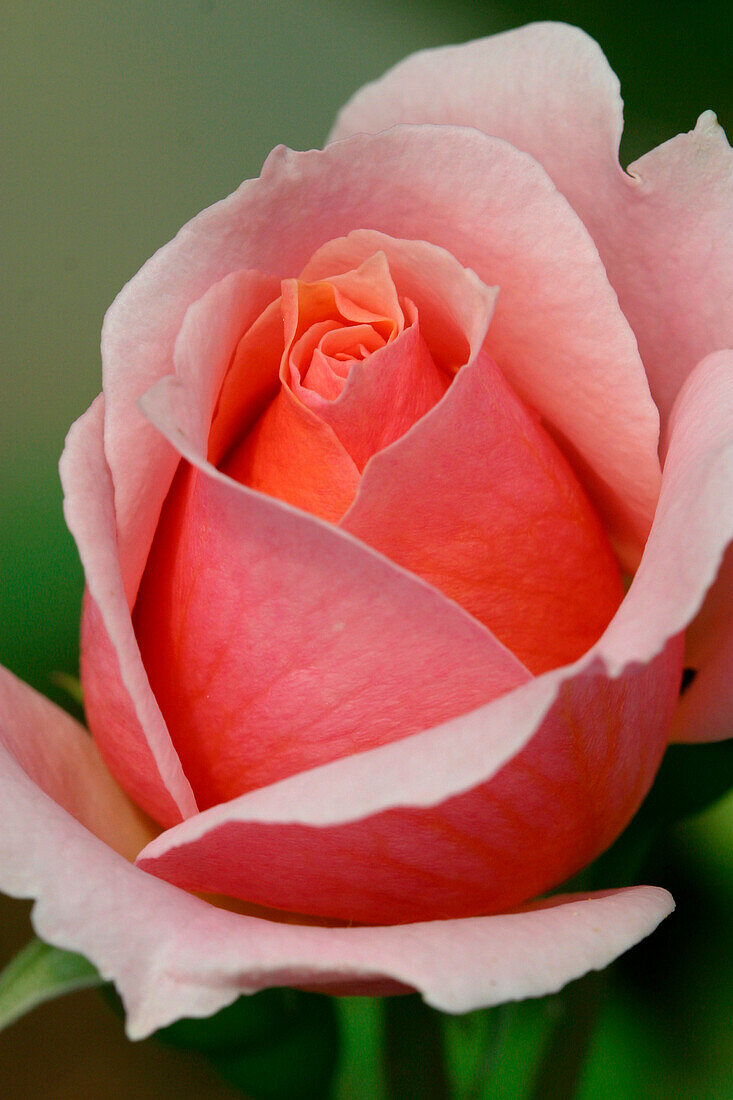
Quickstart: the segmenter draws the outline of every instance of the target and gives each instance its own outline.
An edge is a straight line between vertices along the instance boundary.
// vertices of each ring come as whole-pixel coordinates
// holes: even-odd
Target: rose
[[[274,153],[260,177],[197,219],[143,268],[108,313],[103,340],[104,394],[71,430],[62,465],[68,522],[78,542],[88,584],[82,643],[87,716],[102,756],[74,722],[4,673],[2,677],[3,888],[37,899],[35,926],[47,940],[87,954],[120,989],[136,1036],[184,1015],[206,1015],[242,992],[287,983],[340,990],[416,987],[436,1006],[455,1011],[546,991],[612,958],[652,929],[671,906],[666,892],[642,887],[581,898],[531,902],[595,856],[623,828],[650,784],[669,735],[692,741],[724,736],[730,719],[731,593],[731,365],[731,152],[711,116],[621,174],[616,158],[621,115],[615,82],[593,42],[570,28],[544,25],[410,59],[348,104],[324,153]],[[348,415],[350,467],[321,423],[339,415],[326,387],[360,393],[370,418]],[[272,319],[295,317],[298,278],[323,284],[292,347],[280,389],[272,371],[290,337]],[[479,507],[466,465],[486,443],[505,480],[483,480]],[[294,409],[288,387],[313,414],[272,431],[271,397]],[[410,385],[380,391],[368,369],[377,362]],[[633,583],[621,599],[606,534]],[[696,680],[677,704],[683,643]],[[277,498],[336,519],[352,510],[347,532]],[[476,617],[522,652],[531,676]],[[188,891],[239,898],[236,913]],[[507,583],[503,602],[486,582],[495,566]],[[657,461],[657,408],[663,417],[663,476]],[[499,524],[498,559],[484,549]]]

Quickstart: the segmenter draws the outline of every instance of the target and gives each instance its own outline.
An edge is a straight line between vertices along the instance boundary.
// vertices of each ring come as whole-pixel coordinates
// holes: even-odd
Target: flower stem
[[[385,997],[384,1009],[386,1078],[388,1100],[450,1100],[450,1092],[444,1061],[443,1040],[440,1014],[426,1005],[418,995]]]
[[[594,971],[566,987],[562,995],[562,1013],[543,1053],[528,1100],[572,1100],[576,1097],[590,1043],[603,996],[606,980],[604,972]]]

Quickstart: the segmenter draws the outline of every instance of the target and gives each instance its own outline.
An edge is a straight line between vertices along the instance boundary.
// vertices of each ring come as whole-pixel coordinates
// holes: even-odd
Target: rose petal
[[[440,400],[450,380],[435,364],[421,335],[416,312],[408,327],[392,342],[378,349],[363,360],[351,363],[345,387],[331,401],[319,393],[310,393],[304,386],[294,385],[293,390],[336,435],[353,460],[358,470],[362,470],[371,456],[401,436]],[[291,456],[291,461],[301,461],[297,452]],[[352,501],[357,488],[355,484],[349,505]]]
[[[702,113],[694,130],[664,143],[629,166],[629,175],[616,179],[616,203],[595,211],[600,225],[592,230],[623,309],[636,333],[652,391],[665,423],[682,384],[699,361],[714,350],[733,346],[733,265],[729,262],[733,243],[733,151],[711,111]]]
[[[128,604],[132,606],[160,511],[178,462],[165,442],[135,407],[137,400],[155,380],[174,369],[174,344],[180,357],[191,342],[209,350],[212,384],[217,377],[217,360],[224,350],[229,358],[234,344],[278,293],[279,281],[254,271],[241,271],[245,264],[225,262],[232,249],[223,248],[219,263],[211,263],[199,272],[200,258],[196,252],[195,236],[185,227],[170,245],[156,253],[120,293],[106,315],[102,332],[103,386],[105,397],[104,447],[112,477],[119,542],[119,551]],[[208,298],[185,323],[185,310],[202,296]],[[217,290],[215,284],[234,271],[237,275]],[[221,308],[213,308],[209,292]]]
[[[618,81],[597,44],[579,29],[561,24],[539,23],[470,43],[416,53],[356,94],[339,115],[330,140],[341,139],[361,131],[376,132],[398,123],[431,123],[471,126],[505,139],[538,159],[591,231],[623,309],[636,334],[655,400],[665,421],[681,385],[697,362],[713,350],[733,345],[733,265],[729,264],[733,237],[733,153],[712,112],[702,114],[694,131],[664,143],[631,166],[627,176],[617,164],[622,126],[622,109]]]
[[[709,742],[727,739],[733,735],[733,622],[726,633],[718,638],[718,649],[705,665],[698,671],[694,680],[681,699],[675,718],[671,740],[685,742]]]
[[[390,272],[401,297],[414,303],[418,312],[421,331],[432,357],[445,373],[451,376],[464,364],[476,356],[484,343],[497,298],[497,287],[487,287],[470,269],[462,267],[448,251],[425,241],[396,239],[373,230],[355,230],[344,237],[331,240],[318,249],[305,266],[301,279],[316,280],[350,270],[378,251],[387,256]]]
[[[410,303],[411,324],[396,340],[360,363],[351,364],[347,386],[335,401],[311,400],[311,405],[334,429],[361,471],[370,457],[397,439],[436,404],[446,390],[449,379],[461,366],[476,357],[484,342],[496,299],[496,289],[484,286],[472,271],[463,268],[444,250],[423,242],[395,240],[373,231],[357,231],[344,238],[326,243],[309,262],[302,277],[323,278],[326,272],[339,272],[364,262],[375,251],[386,256],[392,276],[402,299]]]
[[[235,484],[209,466],[208,475],[187,471],[176,483],[163,512],[135,609],[136,631],[148,675],[200,804],[210,805],[327,760],[414,732],[479,704],[529,678],[525,669],[487,630],[442,595],[331,527]],[[144,399],[146,410],[163,408],[165,379]]]
[[[675,719],[674,739],[680,741],[716,741],[733,735],[733,558],[733,350],[709,355],[692,374],[683,387],[673,410],[671,421],[671,443],[664,470],[677,480],[676,494],[677,506],[681,513],[688,509],[698,512],[705,525],[703,537],[714,551],[706,554],[686,539],[680,545],[675,566],[686,573],[701,567],[706,581],[718,575],[690,629],[687,659],[697,671],[695,679],[682,696]],[[682,461],[704,466],[710,489],[700,498],[700,485],[693,475],[682,470]]]
[[[623,551],[633,560],[647,533],[658,491],[657,418],[632,334],[618,306],[594,246],[583,227],[536,163],[504,143],[465,128],[407,127],[301,154],[276,149],[259,177],[194,220],[144,267],[111,308],[105,328],[104,349],[110,406],[105,446],[115,486],[123,559],[128,562],[129,547],[146,547],[138,515],[148,520],[160,505],[159,477],[151,463],[160,445],[133,425],[129,408],[154,377],[170,373],[172,346],[186,307],[216,281],[232,270],[250,268],[295,278],[318,248],[331,239],[368,226],[398,238],[423,239],[445,248],[489,285],[502,287],[492,327],[490,350],[514,386],[553,425],[586,466],[585,483]],[[145,552],[129,561],[133,580],[141,572]],[[155,508],[147,499],[155,490]]]
[[[654,525],[642,561],[621,611],[628,612],[613,621],[606,635],[606,648],[614,661],[638,652],[641,660],[649,653],[652,636],[670,636],[695,620],[708,595],[714,601],[716,594],[713,584],[733,535],[733,460],[733,352],[720,352],[706,358],[695,370],[681,392],[671,419],[670,444],[664,467],[663,486]],[[717,623],[721,637],[728,628],[729,620]]]
[[[279,924],[218,909],[130,866],[40,791],[6,751],[0,747],[0,796],[7,826],[0,834],[0,886],[14,896],[38,898],[32,917],[37,932],[45,941],[89,956],[106,979],[114,980],[127,1009],[127,1031],[131,1038],[141,1038],[181,1017],[206,1017],[233,1001],[238,995],[275,985],[335,986],[356,992],[387,981],[422,991],[426,1001],[445,1011],[462,1012],[505,1000],[547,994],[590,969],[601,968],[652,931],[674,906],[666,891],[644,886],[586,898],[558,899],[534,911],[498,917],[387,928],[338,929]]]
[[[720,517],[729,517],[733,485],[730,452],[733,417],[733,388],[726,358],[717,356],[703,364],[682,396],[674,424],[658,510],[640,569],[623,604],[597,648],[575,669],[575,681],[595,654],[603,658],[613,676],[637,662],[646,663],[695,616],[715,575],[731,533]],[[490,704],[476,715],[457,720],[440,730],[372,751],[355,760],[338,761],[322,769],[247,796],[225,809],[233,821],[249,806],[256,821],[289,822],[322,811],[326,788],[333,820],[352,821],[386,812],[392,807],[435,804],[478,785],[521,750],[545,716],[561,683],[566,679],[568,691],[573,691],[573,669],[544,676]],[[679,644],[659,669],[651,669],[648,680],[659,685],[666,667],[672,687],[680,656]],[[188,828],[205,830],[210,813],[169,833],[164,843],[171,846]],[[643,698],[638,702],[646,734],[654,708]],[[616,754],[624,769],[634,768],[634,758]],[[334,791],[344,792],[344,802],[333,803]],[[177,858],[183,858],[184,845],[177,849]]]
[[[131,861],[156,832],[123,792],[107,770],[91,737],[73,718],[0,667],[0,742],[4,759],[8,753],[25,774],[25,782],[38,787],[37,798],[44,802],[50,799],[117,852]],[[12,820],[13,801],[12,795],[3,797],[4,830],[19,829],[19,823]]]
[[[397,443],[373,457],[363,474],[355,501],[340,525],[397,563],[431,583],[485,624],[534,674],[577,660],[601,636],[624,596],[619,569],[600,523],[567,463],[539,423],[513,393],[490,358],[484,353],[461,370],[440,404]]]
[[[338,522],[354,499],[359,480],[359,471],[344,445],[326,422],[284,387],[238,446],[232,450],[220,466],[227,476],[262,493],[286,502],[331,522]],[[169,529],[165,537],[168,555],[175,555],[178,535]],[[157,532],[154,547],[158,546],[161,536]],[[188,522],[181,514],[181,523]],[[165,516],[171,506],[166,505]]]
[[[169,824],[196,811],[196,803],[147,680],[134,636],[122,580],[117,549],[112,487],[102,448],[104,405],[101,396],[70,430],[59,468],[65,495],[64,508],[67,524],[77,543],[85,572],[89,595],[82,632],[82,676],[87,714],[105,763],[132,796],[155,819]]]
[[[617,79],[597,43],[578,27],[544,21],[462,44],[419,51],[402,60],[382,77],[358,90],[340,111],[328,140],[339,141],[359,133],[375,133],[400,123],[470,126],[504,139],[535,157],[582,217],[597,199],[597,187],[619,172],[617,155],[622,129],[622,103]]]
[[[607,847],[632,816],[650,785],[665,747],[679,684],[681,645],[645,668],[610,682],[598,669],[577,676],[560,690],[558,702],[528,746],[490,781],[492,770],[519,746],[512,718],[519,718],[520,737],[527,711],[537,710],[538,692],[520,688],[473,713],[431,731],[318,768],[212,808],[165,833],[140,854],[138,865],[186,889],[228,895],[271,908],[357,923],[383,924],[448,918],[508,910],[567,879]],[[488,780],[435,806],[431,800],[459,787],[470,766]],[[386,803],[395,808],[370,813],[370,809]]]

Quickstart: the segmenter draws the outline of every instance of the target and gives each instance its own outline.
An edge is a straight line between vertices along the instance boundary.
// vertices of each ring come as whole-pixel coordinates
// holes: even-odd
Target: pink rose
[[[733,714],[733,449],[733,245],[733,155],[712,114],[623,173],[616,160],[622,119],[616,80],[594,42],[568,26],[545,24],[409,58],[346,105],[325,151],[274,151],[260,176],[196,218],[126,286],[108,313],[103,331],[104,393],[70,431],[62,463],[67,516],[87,574],[81,669],[92,742],[78,725],[5,673],[0,680],[2,837],[0,884],[11,894],[36,897],[35,926],[45,940],[87,954],[122,993],[134,1037],[181,1017],[210,1014],[242,993],[285,983],[342,992],[417,988],[431,1004],[452,1012],[548,992],[613,958],[652,930],[673,906],[667,892],[649,886],[533,902],[595,858],[623,830],[648,790],[670,737],[691,742],[726,737]],[[698,672],[680,701],[682,664]]]

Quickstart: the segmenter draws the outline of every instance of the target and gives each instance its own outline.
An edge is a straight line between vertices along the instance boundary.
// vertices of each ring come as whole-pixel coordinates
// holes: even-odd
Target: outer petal
[[[23,772],[23,781],[32,789],[35,784],[37,802],[43,806],[49,799],[69,814],[117,852],[131,860],[155,834],[155,830],[123,792],[107,770],[91,737],[73,718],[0,667],[0,752],[4,764],[8,761],[11,772]],[[17,830],[19,837],[26,837],[20,821],[13,820],[14,799],[4,792],[2,800],[4,818],[3,831]]]
[[[610,682],[601,671],[590,670],[559,689],[558,701],[524,751],[519,753],[528,715],[536,715],[550,686],[536,681],[442,727],[306,772],[213,808],[164,833],[139,855],[138,865],[186,889],[233,896],[263,906],[356,923],[380,924],[439,919],[511,909],[567,879],[601,852],[628,822],[651,784],[666,743],[679,681],[681,647],[677,647],[643,670]],[[484,780],[463,794],[467,773]]]
[[[578,27],[544,21],[463,44],[419,51],[402,60],[379,79],[359,90],[340,111],[328,140],[338,141],[358,133],[375,133],[400,123],[470,126],[501,138],[530,153],[544,168],[582,217],[593,202],[596,186],[619,172],[617,154],[622,128],[622,103],[617,79],[596,42]]]
[[[105,761],[138,803],[157,819],[169,823],[196,811],[196,804],[143,669],[127,606],[118,557],[111,482],[102,450],[103,401],[101,396],[70,430],[60,468],[65,495],[64,507],[67,523],[76,540],[85,571],[88,593],[82,641],[82,666],[87,712]]]
[[[733,345],[733,265],[729,262],[733,238],[733,154],[711,111],[702,115],[695,130],[665,143],[622,172],[617,161],[623,114],[618,82],[596,43],[577,28],[544,22],[459,46],[421,52],[406,59],[379,80],[359,91],[341,112],[331,136],[333,141],[361,131],[374,132],[399,123],[435,123],[471,126],[503,138],[536,157],[590,229],[624,311],[636,333],[655,399],[665,420],[683,380],[701,358],[713,350]]]
[[[637,335],[639,346],[653,393],[664,423],[683,383],[698,362],[714,350],[733,347],[733,265],[730,260],[733,243],[733,151],[711,111],[702,114],[694,130],[665,143],[630,166],[628,175],[616,179],[616,193],[604,212],[596,209],[597,225],[591,227],[623,309]]]
[[[430,1003],[451,1013],[553,991],[590,969],[603,967],[651,931],[674,906],[667,892],[645,886],[587,898],[558,899],[537,911],[498,917],[377,929],[336,929],[279,924],[218,909],[130,866],[38,788],[7,751],[0,746],[0,797],[7,826],[0,835],[0,886],[15,896],[38,898],[32,917],[38,934],[55,945],[86,954],[105,977],[115,982],[127,1009],[129,1037],[139,1039],[181,1017],[207,1016],[245,993],[275,985],[338,986],[342,992],[406,987],[419,989]]]
[[[718,491],[706,501],[707,539],[729,547],[725,556],[718,555],[706,564],[706,574],[720,566],[717,577],[700,612],[690,628],[687,661],[698,670],[694,681],[683,695],[675,718],[674,739],[681,741],[713,741],[733,736],[733,351],[712,354],[697,367],[683,388],[673,411],[670,450],[666,465],[672,473],[679,458],[679,448],[684,448],[686,458],[700,463],[701,452],[708,456],[708,476]],[[679,508],[691,507],[699,486],[691,476],[686,479],[679,472]],[[695,569],[695,555],[701,552],[685,541],[680,547],[678,565],[687,570]]]
[[[186,307],[216,280],[242,267],[296,277],[316,250],[328,240],[368,226],[398,238],[427,240],[449,250],[463,266],[472,268],[487,285],[502,287],[491,329],[490,350],[519,392],[544,415],[588,466],[586,483],[631,558],[646,536],[658,491],[657,420],[633,336],[620,312],[591,239],[537,164],[506,144],[466,129],[413,127],[336,144],[321,152],[294,154],[278,149],[269,159],[259,180],[248,181],[234,195],[201,214],[144,267],[112,307],[104,330],[105,388],[110,400],[105,446],[114,482],[123,561],[135,546],[142,551],[130,558],[130,587],[139,577],[150,537],[149,522],[161,504],[160,443],[130,417],[130,405],[154,378],[170,372],[173,343]]]

